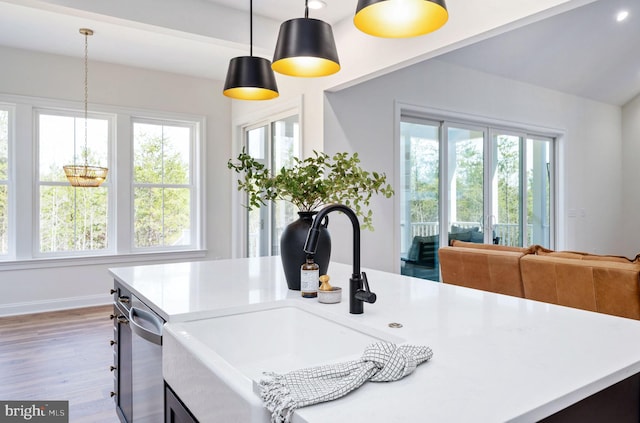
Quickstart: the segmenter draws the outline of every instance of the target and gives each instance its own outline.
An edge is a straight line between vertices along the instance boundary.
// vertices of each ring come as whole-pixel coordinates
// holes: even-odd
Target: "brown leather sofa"
[[[438,250],[443,282],[556,304],[640,320],[640,260],[616,256],[608,256],[566,251],[552,251],[539,246],[524,248],[473,244],[454,241],[450,247],[443,247]]]

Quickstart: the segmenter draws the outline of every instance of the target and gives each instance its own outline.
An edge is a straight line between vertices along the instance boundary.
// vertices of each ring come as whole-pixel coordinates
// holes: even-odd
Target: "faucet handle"
[[[367,277],[365,272],[362,272],[362,278],[364,285],[364,289],[359,289],[355,294],[356,299],[369,303],[375,303],[377,297],[375,293],[371,292],[369,286]]]
[[[364,290],[368,292],[370,292],[369,284],[368,283],[368,279],[366,273],[367,272],[361,272],[362,277],[364,286]]]

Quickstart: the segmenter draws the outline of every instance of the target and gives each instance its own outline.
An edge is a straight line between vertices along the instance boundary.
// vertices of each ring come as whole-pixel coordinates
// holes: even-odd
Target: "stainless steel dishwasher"
[[[124,423],[156,423],[164,421],[164,385],[162,373],[162,331],[164,320],[134,295],[117,286],[119,295],[116,307],[118,315],[118,324],[128,327],[119,331],[116,358],[117,363],[116,390],[118,396],[116,402],[120,419]]]
[[[129,319],[132,331],[132,376],[133,410],[134,423],[155,423],[164,421],[164,386],[162,372],[162,329],[165,321],[136,297],[131,295],[131,307],[129,311]]]

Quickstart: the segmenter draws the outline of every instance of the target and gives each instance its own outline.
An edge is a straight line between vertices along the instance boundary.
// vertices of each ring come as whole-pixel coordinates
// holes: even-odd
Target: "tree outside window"
[[[191,153],[194,135],[194,127],[190,125],[171,124],[167,122],[153,123],[142,122],[134,122],[134,246],[138,248],[147,248],[191,245],[191,224],[192,216],[191,209],[193,190],[191,171]]]
[[[109,180],[97,188],[75,188],[69,185],[63,170],[64,165],[84,162],[84,118],[78,116],[48,113],[38,113],[38,132],[39,166],[38,170],[39,190],[39,252],[44,253],[103,251],[109,249],[108,224],[108,202]],[[89,162],[107,164],[110,134],[108,118],[89,118],[87,122],[87,156]]]
[[[8,138],[9,124],[8,122],[9,114],[7,110],[0,110],[0,255],[8,254],[8,237],[9,219],[8,212],[9,206],[8,201],[8,180],[9,176],[8,149]]]

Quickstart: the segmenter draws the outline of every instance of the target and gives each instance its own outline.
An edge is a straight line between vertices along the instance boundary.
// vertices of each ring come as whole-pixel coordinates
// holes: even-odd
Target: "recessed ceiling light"
[[[624,10],[617,13],[616,18],[617,22],[621,22],[625,20],[628,17],[629,13],[628,11]]]
[[[322,8],[326,7],[326,3],[324,1],[320,0],[309,0],[308,3],[308,7],[311,9],[322,9]]]

